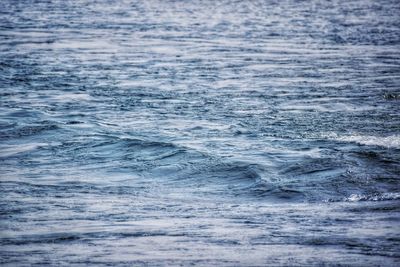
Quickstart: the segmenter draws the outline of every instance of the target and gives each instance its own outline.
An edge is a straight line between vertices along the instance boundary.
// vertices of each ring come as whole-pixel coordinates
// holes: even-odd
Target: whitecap
[[[349,142],[353,142],[364,145],[379,146],[389,148],[400,148],[400,137],[399,135],[395,135],[383,137],[375,136],[350,135],[350,136],[337,137],[334,139],[341,141]]]
[[[386,193],[369,195],[357,194],[353,194],[346,198],[344,198],[344,201],[352,202],[365,201],[376,201],[395,200],[400,199],[400,193],[394,192],[390,193]]]

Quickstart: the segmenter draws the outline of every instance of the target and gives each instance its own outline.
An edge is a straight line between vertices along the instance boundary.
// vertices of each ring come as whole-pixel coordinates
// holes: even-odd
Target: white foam
[[[18,154],[32,151],[42,146],[46,146],[48,144],[44,143],[29,143],[31,144],[26,144],[10,145],[0,146],[0,157],[9,157],[14,156]]]
[[[371,136],[353,135],[349,135],[351,136],[338,137],[334,138],[340,141],[351,142],[360,143],[358,144],[366,145],[379,146],[389,148],[400,148],[400,135],[394,135],[385,137]]]
[[[368,195],[357,194],[353,194],[343,200],[350,202],[367,201],[376,201],[395,200],[400,199],[400,193],[384,193],[380,194]]]

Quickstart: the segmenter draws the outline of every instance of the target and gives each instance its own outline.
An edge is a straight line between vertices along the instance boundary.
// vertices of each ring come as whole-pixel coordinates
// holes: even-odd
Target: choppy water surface
[[[0,167],[1,182],[0,259],[2,265],[16,266],[37,265],[150,265],[253,266],[274,265],[294,266],[303,265],[399,266],[400,260],[400,2],[396,0],[380,1],[151,1],[24,1],[2,0],[0,4]]]

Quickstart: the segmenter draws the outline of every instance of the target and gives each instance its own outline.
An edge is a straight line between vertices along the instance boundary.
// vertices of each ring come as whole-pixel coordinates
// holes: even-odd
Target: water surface
[[[172,265],[229,266],[399,266],[400,261],[400,4],[397,0],[315,1],[105,1],[21,1],[3,0],[0,5],[0,263],[5,266],[168,266]]]

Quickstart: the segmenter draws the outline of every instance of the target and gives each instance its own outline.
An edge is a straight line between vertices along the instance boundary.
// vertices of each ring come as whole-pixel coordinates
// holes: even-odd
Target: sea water
[[[2,266],[189,266],[400,266],[400,2],[396,0],[267,1],[204,1],[141,0],[133,1],[81,0],[25,1],[1,0],[0,5],[0,260]]]

